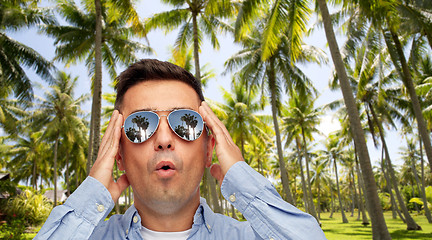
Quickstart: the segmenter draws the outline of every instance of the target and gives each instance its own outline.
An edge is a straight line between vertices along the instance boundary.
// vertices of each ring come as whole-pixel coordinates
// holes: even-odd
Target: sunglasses
[[[180,138],[187,141],[193,141],[199,138],[206,127],[202,117],[198,112],[187,109],[180,109],[171,111],[169,110],[143,111],[132,113],[125,119],[125,123],[122,127],[128,139],[133,143],[143,143],[155,133],[158,127],[161,117],[165,116],[172,131]],[[168,115],[158,115],[157,112],[170,112]]]

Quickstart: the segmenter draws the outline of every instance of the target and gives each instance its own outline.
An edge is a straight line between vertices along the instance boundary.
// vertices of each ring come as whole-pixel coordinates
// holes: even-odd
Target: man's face
[[[117,157],[120,170],[125,170],[129,181],[134,191],[134,198],[137,209],[151,210],[163,214],[171,214],[193,201],[199,201],[199,185],[205,168],[211,164],[211,159],[214,143],[205,132],[196,140],[191,142],[181,139],[171,130],[166,117],[160,115],[168,115],[170,111],[157,113],[160,117],[160,123],[154,135],[143,143],[133,143],[128,140],[123,130],[121,138],[119,153]],[[124,96],[121,108],[121,112],[125,118],[134,112],[142,110],[159,110],[190,109],[198,112],[201,101],[193,88],[183,82],[171,80],[153,80],[139,83],[128,89]],[[160,169],[161,165],[168,165],[172,168],[168,170]]]

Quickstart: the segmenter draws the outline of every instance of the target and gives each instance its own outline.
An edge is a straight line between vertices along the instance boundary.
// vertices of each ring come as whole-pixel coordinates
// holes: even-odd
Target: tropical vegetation
[[[173,39],[163,39],[171,55],[166,59],[194,73],[196,78],[203,83],[205,93],[216,90],[208,87],[219,76],[227,77],[229,83],[220,89],[221,100],[207,99],[214,111],[227,128],[246,162],[271,181],[284,199],[315,217],[329,239],[344,239],[344,235],[359,233],[374,239],[388,239],[402,237],[427,238],[432,224],[432,147],[430,138],[432,127],[432,2],[427,0],[361,0],[357,1],[259,0],[226,1],[208,0],[162,0],[166,10],[146,13],[139,1],[81,0],[36,1],[32,0],[5,0],[0,5],[0,174],[0,194],[10,199],[0,202],[0,217],[0,238],[19,236],[24,230],[37,229],[57,203],[59,189],[64,189],[69,196],[86,177],[98,151],[100,137],[105,130],[106,122],[113,110],[115,96],[112,92],[119,70],[143,57],[156,53],[147,37],[155,31],[176,32]],[[206,170],[201,186],[201,192],[215,211],[244,221],[243,216],[222,198],[219,186]],[[343,98],[321,103],[322,90],[312,78],[308,68],[315,65],[333,68],[330,75],[320,77],[329,79],[327,87]],[[238,48],[225,59],[224,69],[211,69],[212,59],[203,58],[204,45],[223,52],[220,40],[222,36]],[[15,39],[16,34],[29,30],[36,30],[43,37],[53,41],[53,53],[40,51]],[[133,190],[128,187],[114,211],[120,213],[133,203]],[[325,33],[323,50],[307,41],[320,31]],[[82,80],[67,68],[73,65],[85,66],[87,79]],[[402,143],[398,155],[390,150],[391,143],[397,141]],[[146,119],[135,119],[134,124],[146,129]],[[53,189],[54,198],[50,201],[42,195]],[[88,80],[90,88],[84,89],[78,84]],[[338,127],[331,127],[328,120],[331,116]],[[193,120],[184,118],[186,125],[193,127]],[[113,177],[120,176],[116,168]]]

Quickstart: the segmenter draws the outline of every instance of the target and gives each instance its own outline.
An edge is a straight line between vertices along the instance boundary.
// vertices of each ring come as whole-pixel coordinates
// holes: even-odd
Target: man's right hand
[[[117,202],[121,194],[129,185],[129,183],[126,174],[124,174],[119,178],[115,182],[112,176],[113,168],[115,161],[115,157],[118,151],[121,134],[121,127],[123,123],[123,116],[116,110],[114,110],[108,126],[106,131],[102,139],[99,149],[97,158],[93,166],[90,171],[89,175],[96,179],[100,182],[107,188],[111,195],[114,202]]]

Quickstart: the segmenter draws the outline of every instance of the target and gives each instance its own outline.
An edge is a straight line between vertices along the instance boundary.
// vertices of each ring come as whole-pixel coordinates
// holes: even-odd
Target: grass
[[[350,240],[365,239],[372,239],[372,233],[371,226],[364,227],[361,220],[357,222],[357,213],[354,214],[354,217],[350,217],[351,213],[348,213],[347,216],[349,223],[342,223],[342,218],[340,213],[333,214],[333,218],[329,218],[330,213],[321,213],[321,221],[323,230],[328,240],[345,240],[349,238]],[[423,229],[419,231],[406,231],[406,224],[399,219],[392,219],[392,212],[385,212],[384,215],[388,229],[391,235],[392,239],[432,239],[432,224],[429,224],[425,216],[423,215],[417,215],[414,211],[411,215],[419,226],[420,225]]]
[[[351,212],[346,215],[350,223],[342,223],[342,218],[340,213],[335,213],[331,219],[329,217],[330,213],[321,213],[321,221],[323,230],[328,240],[361,240],[365,239],[369,240],[372,239],[372,233],[371,226],[363,227],[361,220],[357,222],[357,213],[354,214],[354,217],[350,217]],[[423,215],[417,215],[414,211],[411,215],[419,226],[423,227],[421,231],[406,231],[406,225],[399,219],[392,219],[392,215],[391,212],[385,212],[384,214],[387,226],[393,240],[394,239],[410,240],[413,239],[432,239],[432,224],[428,224],[426,217]],[[37,233],[27,233],[22,235],[24,239],[33,239]],[[0,239],[4,238],[0,232]],[[39,226],[36,230],[37,232],[40,228]]]

